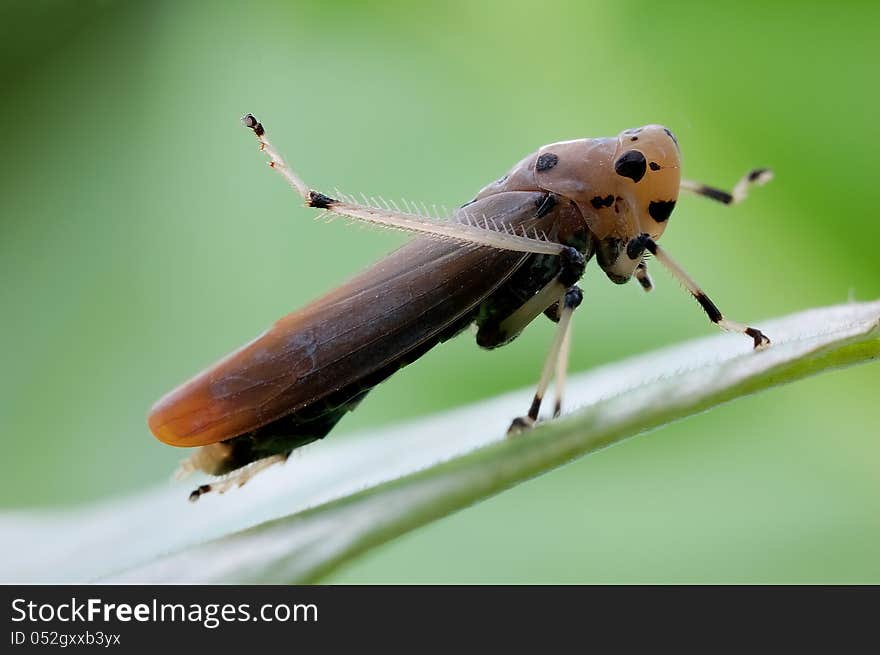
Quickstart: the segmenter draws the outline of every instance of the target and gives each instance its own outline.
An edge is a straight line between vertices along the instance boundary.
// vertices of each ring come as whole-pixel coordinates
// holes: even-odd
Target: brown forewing
[[[150,412],[149,427],[160,440],[177,446],[198,446],[225,440],[259,427],[306,406],[366,376],[434,336],[473,309],[525,261],[522,253],[418,237],[328,294],[277,321],[269,330],[160,399]],[[468,214],[480,221],[484,216],[511,226],[532,225],[551,233],[556,211],[536,220],[536,211],[546,196],[541,192],[503,192],[467,205]]]

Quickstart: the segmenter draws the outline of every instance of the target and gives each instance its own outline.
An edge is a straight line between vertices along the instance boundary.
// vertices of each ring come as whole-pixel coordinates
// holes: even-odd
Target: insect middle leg
[[[508,435],[516,435],[532,427],[537,421],[543,399],[550,382],[555,372],[557,379],[557,396],[554,409],[554,417],[558,416],[561,411],[561,405],[565,376],[567,369],[571,324],[574,311],[581,303],[583,297],[582,290],[576,285],[571,285],[559,301],[560,310],[556,333],[553,340],[542,371],[533,400],[526,416],[517,417],[512,422],[508,430]]]
[[[543,398],[554,372],[557,379],[557,396],[553,416],[558,416],[561,411],[561,404],[567,366],[570,340],[570,331],[573,312],[582,302],[582,290],[575,283],[582,277],[586,263],[585,257],[574,248],[566,247],[561,256],[561,269],[555,279],[548,284],[492,330],[492,336],[499,343],[504,343],[520,332],[526,325],[542,312],[557,321],[557,329],[542,371],[534,398],[527,416],[515,418],[508,430],[508,434],[516,434],[532,426],[537,420]],[[478,333],[478,344],[482,337]],[[486,339],[483,335],[483,345]]]

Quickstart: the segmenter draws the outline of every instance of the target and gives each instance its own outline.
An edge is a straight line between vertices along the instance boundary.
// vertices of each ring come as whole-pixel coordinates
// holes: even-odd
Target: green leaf
[[[298,583],[318,581],[344,562],[384,542],[590,452],[739,397],[823,371],[876,359],[880,353],[880,301],[817,309],[760,324],[774,344],[758,353],[742,335],[721,335],[697,340],[571,377],[566,402],[581,408],[513,440],[503,437],[510,419],[527,409],[533,390],[524,390],[455,411],[387,429],[320,443],[297,452],[286,464],[261,474],[245,487],[223,495],[207,496],[194,505],[185,501],[189,487],[167,487],[81,509],[35,513],[6,513],[0,517],[3,536],[0,580],[71,582],[97,580],[122,582]]]

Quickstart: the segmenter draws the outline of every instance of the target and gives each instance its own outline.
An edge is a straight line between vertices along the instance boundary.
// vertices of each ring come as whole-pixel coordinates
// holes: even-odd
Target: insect
[[[646,291],[653,289],[645,258],[652,254],[695,298],[712,321],[723,329],[748,335],[757,350],[770,342],[758,329],[727,319],[692,278],[656,243],[665,230],[681,189],[729,205],[744,199],[750,186],[767,182],[773,176],[767,168],[750,171],[730,192],[680,179],[680,149],[673,132],[658,124],[625,130],[615,137],[571,140],[548,145],[522,159],[506,175],[488,185],[445,221],[386,201],[361,203],[342,194],[326,195],[307,186],[271,144],[262,124],[250,113],[241,120],[255,135],[270,164],[310,206],[334,215],[416,233],[416,238],[336,289],[276,322],[270,329],[160,399],[149,412],[148,425],[159,441],[175,446],[197,448],[181,469],[183,474],[196,470],[223,477],[192,492],[190,499],[243,484],[258,471],[286,459],[297,448],[324,437],[373,387],[438,344],[475,324],[477,345],[490,349],[508,344],[532,321],[543,314],[558,325],[530,407],[510,424],[510,435],[525,431],[536,423],[549,382],[556,377],[555,417],[561,412],[573,314],[584,298],[578,282],[591,258],[612,282],[622,284],[634,277]]]

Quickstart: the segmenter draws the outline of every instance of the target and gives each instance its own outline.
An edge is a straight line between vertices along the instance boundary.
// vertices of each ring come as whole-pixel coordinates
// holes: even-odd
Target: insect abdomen
[[[285,454],[326,436],[347,413],[354,410],[371,389],[405,366],[415,361],[435,346],[453,337],[473,322],[477,310],[473,310],[448,327],[434,338],[393,360],[377,371],[313,403],[261,427],[223,442],[228,447],[218,452],[212,459],[213,470],[207,472],[216,475],[224,474],[263,458],[278,454]]]

